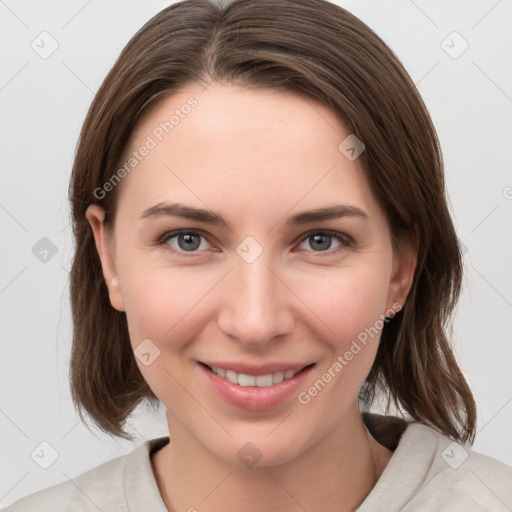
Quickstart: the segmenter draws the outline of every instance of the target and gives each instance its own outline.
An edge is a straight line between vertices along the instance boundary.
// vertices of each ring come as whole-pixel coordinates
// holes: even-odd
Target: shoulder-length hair
[[[131,347],[125,314],[111,307],[93,235],[84,213],[90,204],[100,204],[107,213],[106,222],[113,223],[119,186],[106,195],[96,193],[115,174],[136,125],[148,108],[187,85],[220,82],[255,88],[291,92],[313,98],[328,106],[366,147],[360,157],[371,189],[388,217],[394,242],[405,235],[414,238],[419,253],[412,286],[402,310],[384,325],[376,358],[359,395],[369,405],[384,390],[388,406],[393,403],[398,410],[454,439],[472,442],[475,434],[476,408],[473,396],[457,364],[446,336],[461,289],[462,261],[459,244],[446,201],[442,155],[436,131],[418,90],[392,50],[367,25],[343,8],[322,0],[235,0],[224,5],[205,0],[186,0],[166,7],[144,25],[127,44],[94,97],[81,131],[70,182],[70,193],[76,249],[70,275],[71,303],[74,329],[70,373],[72,399],[82,421],[86,411],[103,432],[132,440],[122,427],[136,406],[144,401],[153,406],[160,403],[141,375]]]

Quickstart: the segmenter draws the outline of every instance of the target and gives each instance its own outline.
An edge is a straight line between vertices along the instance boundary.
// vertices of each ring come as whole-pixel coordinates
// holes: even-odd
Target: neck
[[[284,512],[307,511],[338,512],[353,510],[362,503],[377,481],[393,453],[375,441],[366,428],[358,409],[341,425],[313,447],[288,462],[277,466],[255,467],[234,466],[220,459],[204,448],[179,423],[168,420],[172,434],[170,443],[153,455],[152,462],[155,475],[165,505],[171,511],[193,511],[224,512],[228,510],[242,510],[248,507],[257,512]]]

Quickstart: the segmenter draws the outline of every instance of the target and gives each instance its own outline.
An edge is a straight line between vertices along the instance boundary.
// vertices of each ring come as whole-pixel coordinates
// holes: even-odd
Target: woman
[[[74,479],[18,500],[8,511],[53,510],[257,511],[502,510],[512,507],[512,469],[469,448],[475,434],[476,412],[473,396],[455,360],[444,331],[460,293],[462,271],[460,251],[445,197],[442,159],[434,127],[415,86],[390,49],[367,26],[345,10],[322,0],[237,0],[221,6],[202,0],[176,3],[157,14],[129,42],[96,95],[82,129],[70,187],[76,245],[71,281],[74,334],[71,368],[72,397],[81,416],[87,413],[105,433],[128,438],[122,424],[141,401],[165,405],[169,436],[155,439]],[[396,415],[382,416],[366,412],[380,398],[396,408]]]

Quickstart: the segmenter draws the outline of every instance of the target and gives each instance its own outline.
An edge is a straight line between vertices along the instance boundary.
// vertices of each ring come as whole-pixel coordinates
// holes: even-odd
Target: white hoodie
[[[458,512],[512,512],[512,468],[490,457],[474,452],[466,446],[456,443],[429,427],[418,423],[410,423],[391,417],[364,413],[363,418],[369,430],[378,442],[395,451],[377,483],[356,512],[430,512],[435,511]],[[70,480],[36,492],[17,501],[7,508],[5,512],[118,512],[168,512],[160,495],[152,469],[150,455],[168,443],[168,436],[145,441],[131,452],[100,465]]]

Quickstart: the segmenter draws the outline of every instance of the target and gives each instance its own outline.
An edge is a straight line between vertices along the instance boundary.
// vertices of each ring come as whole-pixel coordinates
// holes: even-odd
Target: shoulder
[[[63,482],[36,492],[20,499],[5,509],[5,512],[38,512],[42,510],[51,510],[55,512],[85,512],[103,510],[113,512],[124,512],[129,510],[126,488],[130,481],[134,478],[140,477],[141,481],[152,483],[152,477],[149,455],[150,449],[166,438],[158,438],[150,441],[146,441],[127,454],[115,458]]]
[[[411,439],[420,442],[422,438],[429,436],[428,449],[424,455],[431,454],[431,464],[424,476],[424,480],[411,502],[411,510],[416,509],[421,505],[427,505],[431,508],[435,506],[438,510],[495,511],[509,511],[512,506],[512,468],[505,464],[495,459],[477,452],[466,445],[454,441],[427,426],[415,424],[411,432]],[[409,443],[409,454],[413,452]]]
[[[472,450],[469,446],[454,441],[430,427],[419,423],[408,423],[401,435],[394,454],[374,488],[358,510],[364,512],[377,509],[375,505],[392,504],[385,510],[420,511],[432,510],[476,512],[489,510],[498,511],[510,511],[512,507],[512,468],[497,460]]]
[[[97,466],[78,476],[31,494],[17,501],[5,510],[8,512],[28,512],[46,510],[52,510],[56,512],[76,510],[85,511],[112,510],[126,510],[126,506],[119,500],[123,500],[122,485],[122,477],[127,455],[123,455]],[[115,501],[117,508],[111,508],[113,499]]]

